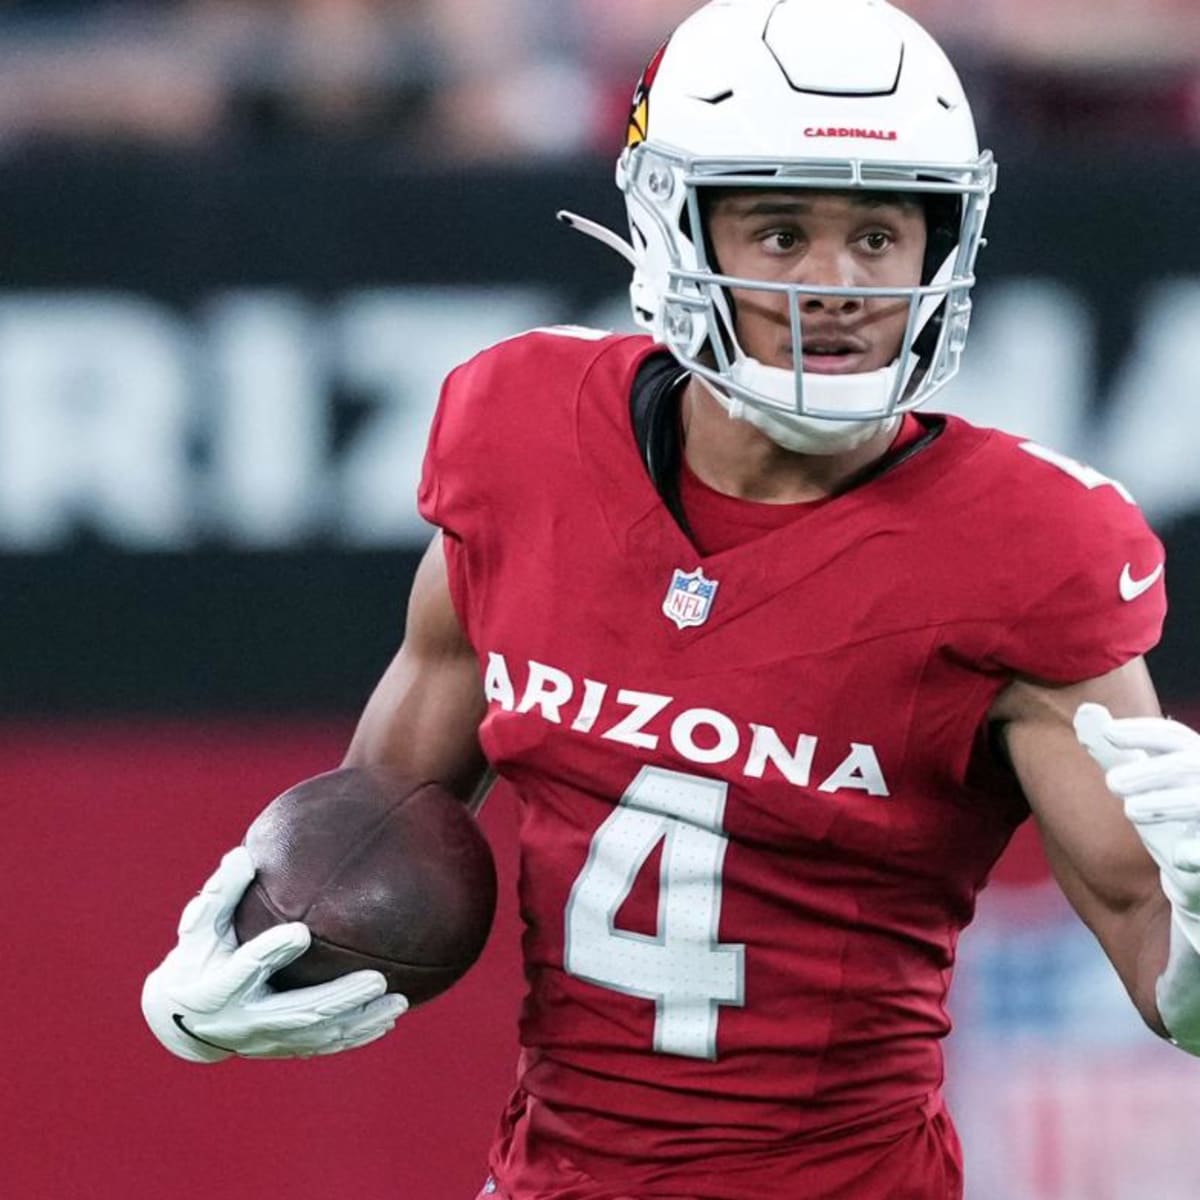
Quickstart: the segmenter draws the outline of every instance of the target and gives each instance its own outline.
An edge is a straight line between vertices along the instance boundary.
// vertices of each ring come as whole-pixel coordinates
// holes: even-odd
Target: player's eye
[[[767,232],[762,239],[768,251],[776,253],[786,253],[795,249],[800,244],[800,239],[795,231],[786,229],[774,229]]]
[[[889,232],[882,230],[874,230],[865,234],[858,240],[869,253],[879,254],[887,250],[894,243],[894,238]]]

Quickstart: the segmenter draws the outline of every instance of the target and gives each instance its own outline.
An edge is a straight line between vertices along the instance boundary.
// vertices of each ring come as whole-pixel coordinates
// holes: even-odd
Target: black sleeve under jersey
[[[679,390],[688,375],[668,353],[650,355],[639,368],[631,392],[631,417],[636,440],[652,482],[681,529],[690,536],[690,531],[680,498],[680,480],[681,443],[679,427]]]

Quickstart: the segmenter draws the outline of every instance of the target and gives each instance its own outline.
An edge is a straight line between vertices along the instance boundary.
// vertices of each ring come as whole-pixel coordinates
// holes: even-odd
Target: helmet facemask
[[[617,176],[627,198],[634,246],[642,261],[665,248],[667,261],[643,273],[666,280],[660,294],[646,296],[652,285],[634,273],[635,316],[737,416],[753,419],[756,412],[773,419],[767,433],[786,426],[812,433],[813,444],[788,448],[835,451],[866,439],[901,413],[920,406],[957,373],[971,312],[970,290],[995,168],[988,153],[960,170],[927,163],[876,165],[862,160],[792,163],[705,161],[643,143],[625,152]],[[722,273],[705,235],[705,189],[769,189],[835,192],[870,191],[902,193],[924,201],[928,241],[924,274],[920,284],[903,287],[828,287],[796,282],[773,282]],[[897,358],[887,368],[858,374],[826,375],[803,371],[802,303],[812,297],[905,301],[909,317]],[[792,341],[792,368],[772,367],[748,356],[739,343],[731,289],[786,296]]]

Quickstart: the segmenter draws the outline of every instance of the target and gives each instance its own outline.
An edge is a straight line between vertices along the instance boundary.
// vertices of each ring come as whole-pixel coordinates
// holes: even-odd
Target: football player
[[[1032,812],[1057,878],[1154,1031],[1200,1053],[1200,736],[1162,717],[1142,656],[1157,641],[1165,609],[1162,549],[1121,485],[1044,447],[920,408],[955,375],[968,333],[975,265],[996,175],[952,66],[920,26],[882,0],[714,0],[685,21],[651,63],[638,89],[618,175],[631,222],[629,242],[577,215],[563,219],[617,248],[633,265],[632,308],[650,336],[614,336],[573,328],[536,331],[486,350],[447,378],[430,438],[419,504],[438,531],[414,580],[404,643],[366,707],[345,762],[390,764],[470,796],[489,768],[520,803],[526,999],[519,1079],[492,1150],[486,1194],[517,1200],[681,1199],[944,1200],[962,1195],[959,1147],[941,1095],[945,1000],[958,936],[1013,829]],[[271,992],[268,973],[306,947],[304,926],[284,926],[237,948],[228,922],[254,865],[236,849],[185,913],[178,946],[146,982],[144,1013],[166,1047],[188,1059],[326,1053],[380,1037],[405,1006],[369,971],[309,991]]]

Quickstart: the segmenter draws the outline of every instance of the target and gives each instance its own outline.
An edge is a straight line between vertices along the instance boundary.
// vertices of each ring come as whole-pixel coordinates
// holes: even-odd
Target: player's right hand
[[[256,871],[248,850],[240,846],[226,854],[216,872],[185,908],[178,926],[178,943],[145,981],[141,1000],[144,1017],[159,1041],[175,1055],[193,1062],[216,1062],[234,1055],[256,1058],[301,1057],[338,1052],[367,1044],[386,1034],[409,1005],[403,996],[386,993],[386,980],[378,971],[359,971],[321,985],[280,992],[268,987],[269,975],[304,954],[312,937],[303,923],[279,924],[240,946],[233,929],[233,913]]]

